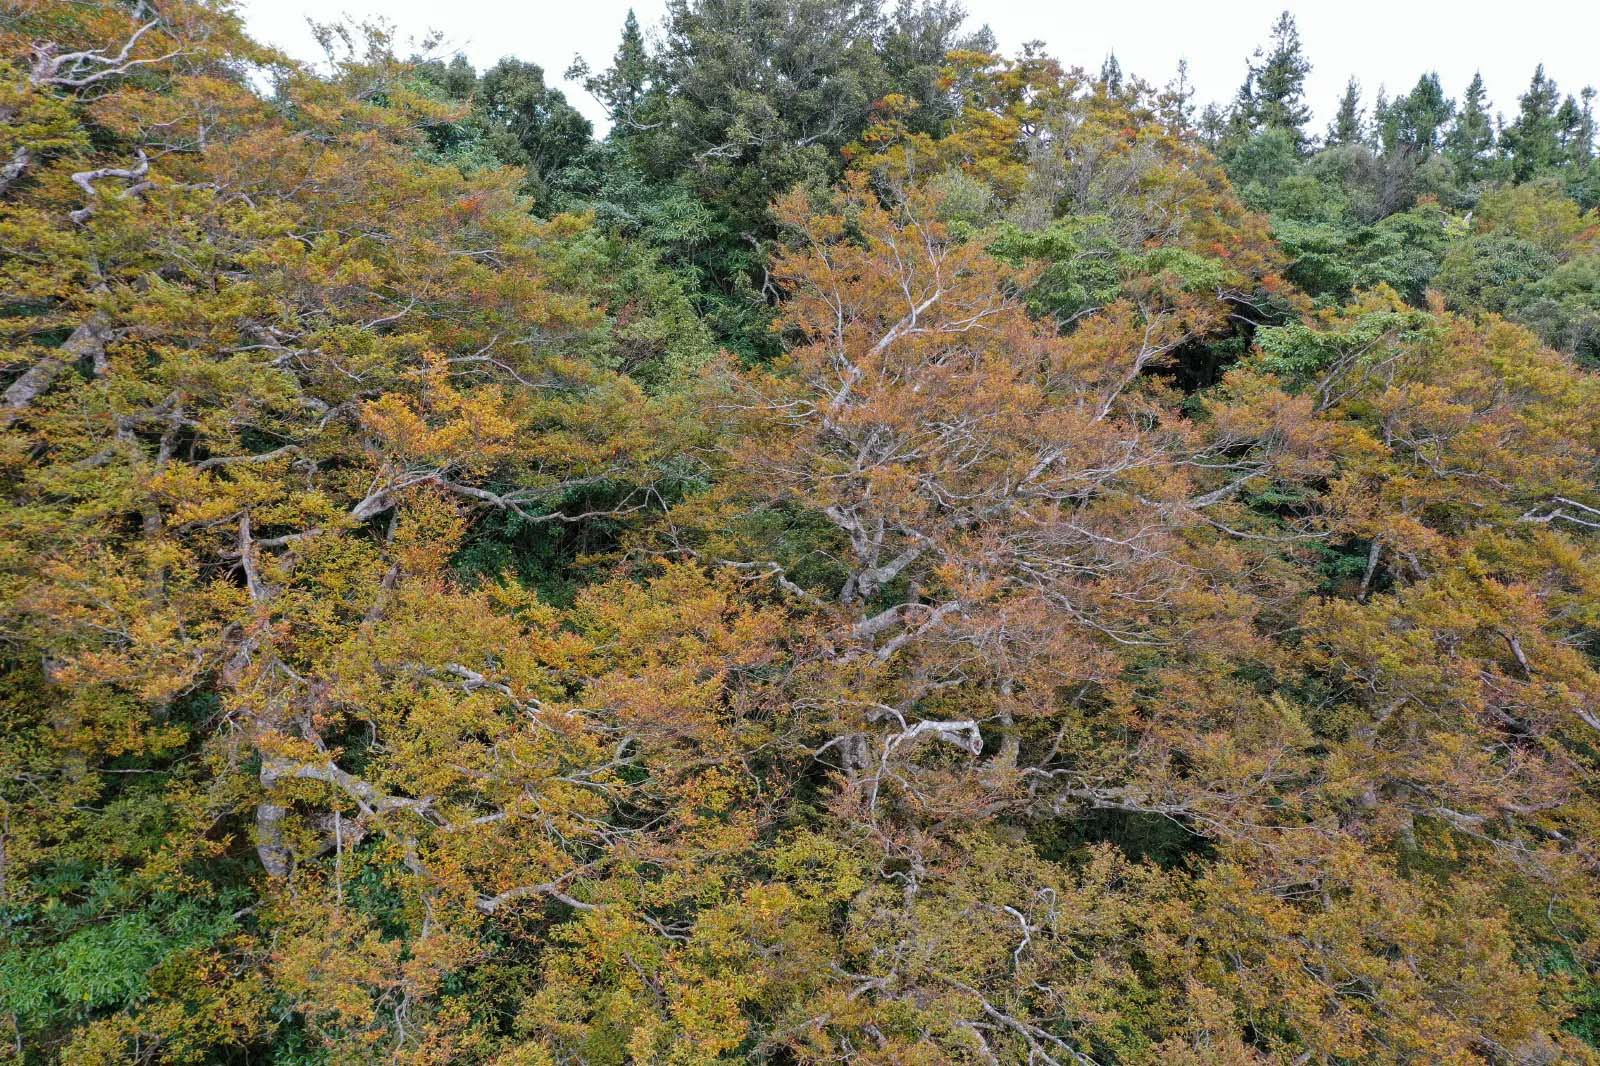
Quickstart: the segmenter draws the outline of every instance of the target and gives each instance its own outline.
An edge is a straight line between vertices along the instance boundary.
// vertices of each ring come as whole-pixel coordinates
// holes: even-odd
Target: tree
[[[1579,172],[1593,160],[1595,151],[1595,122],[1593,110],[1594,89],[1586,87],[1582,95],[1582,104],[1570,95],[1566,97],[1556,115],[1561,165]]]
[[[1380,85],[1374,104],[1367,144],[1376,151],[1386,151],[1396,142],[1396,125],[1392,114],[1393,108],[1385,87]]]
[[[649,130],[639,134],[637,152],[649,172],[663,179],[686,173],[700,183],[715,183],[743,227],[760,217],[773,191],[809,176],[828,177],[828,148],[836,150],[853,139],[869,103],[883,88],[883,68],[874,48],[883,25],[876,4],[847,0],[798,0],[750,5],[722,0],[676,0],[670,7],[655,60],[660,76],[644,112]]]
[[[1594,112],[1595,89],[1586,86],[1581,95],[1581,107],[1578,121],[1568,143],[1567,180],[1571,196],[1583,206],[1591,210],[1600,205],[1600,158],[1596,144],[1597,133]]]
[[[1214,153],[1220,149],[1227,130],[1227,115],[1216,103],[1210,103],[1202,109],[1197,126],[1197,130],[1201,143]]]
[[[1501,151],[1507,159],[1513,178],[1520,182],[1545,174],[1558,162],[1560,155],[1559,129],[1556,116],[1561,102],[1555,83],[1546,77],[1542,63],[1536,70],[1528,89],[1519,99],[1519,112],[1514,121],[1502,131],[1499,140]]]
[[[1391,104],[1391,120],[1396,124],[1396,136],[1399,144],[1425,158],[1432,156],[1440,149],[1444,132],[1454,113],[1454,103],[1445,96],[1437,74],[1432,73],[1422,76],[1410,93]]]
[[[693,61],[670,73],[629,22],[608,94],[636,123],[593,145],[531,64],[398,57],[387,25],[318,27],[330,63],[311,70],[246,40],[225,4],[23,3],[0,34],[0,1047],[26,1066],[204,1062],[473,1064],[990,1063],[1228,1066],[1600,1063],[1600,742],[1600,376],[1600,228],[1587,197],[1587,98],[1550,108],[1558,156],[1534,179],[1503,185],[1432,76],[1376,110],[1382,151],[1361,143],[1355,86],[1344,138],[1308,156],[1300,132],[1254,122],[1256,69],[1219,164],[1189,125],[1189,88],[1066,68],[1041,50],[945,49],[961,18],[948,4],[857,9],[854,30],[790,23],[838,4],[690,5],[678,13]],[[739,146],[665,174],[639,152],[661,121]],[[830,117],[822,89],[860,92]],[[713,329],[748,346],[714,355]]]
[[[21,30],[47,56],[131,56],[137,79],[118,69],[90,98],[48,89],[66,116],[98,127],[41,179],[15,185],[0,211],[22,254],[5,263],[13,362],[6,397],[6,438],[27,459],[5,466],[4,626],[18,644],[6,653],[6,765],[49,787],[6,785],[7,848],[7,906],[56,906],[106,886],[111,893],[71,922],[9,925],[6,947],[38,981],[27,1004],[7,998],[18,1042],[114,1062],[153,1042],[195,1061],[228,1046],[267,1045],[280,1022],[258,1012],[263,972],[333,1055],[357,1062],[377,1038],[440,1018],[420,1002],[477,953],[464,929],[531,901],[563,898],[591,854],[574,834],[612,768],[644,757],[646,726],[619,752],[606,724],[587,742],[564,709],[562,626],[525,591],[472,587],[453,573],[455,554],[495,517],[567,535],[566,557],[604,543],[595,531],[640,509],[645,442],[613,414],[660,408],[593,352],[608,323],[581,269],[585,220],[532,218],[515,170],[463,171],[427,161],[421,132],[446,114],[379,42],[325,80],[289,68],[274,102],[261,99],[237,72],[260,54],[209,8],[172,8],[127,48],[84,46],[142,32],[119,8],[87,23],[35,15]],[[516,808],[533,777],[567,767],[585,784],[540,784],[540,813]],[[534,829],[507,853],[483,841],[484,825]],[[362,884],[399,893],[391,909],[350,907]],[[49,976],[68,952],[86,960],[78,977]],[[120,907],[123,924],[110,940],[92,929]],[[572,867],[550,849],[547,829],[567,836]],[[331,979],[318,963],[336,953],[349,967]],[[46,575],[25,561],[39,551],[56,560]],[[84,279],[80,291],[59,285],[57,270]],[[646,436],[671,436],[653,415]]]
[[[666,209],[664,250],[702,278],[711,322],[723,343],[754,358],[774,355],[767,295],[764,289],[766,244],[774,234],[768,207],[775,196],[797,184],[826,185],[843,169],[840,151],[867,127],[873,102],[894,95],[925,113],[913,123],[937,125],[950,106],[931,74],[957,40],[962,11],[951,3],[903,4],[887,19],[878,0],[673,0],[648,65],[648,86],[614,139],[624,166],[609,168],[619,179],[629,169],[638,177],[629,193]],[[595,82],[603,92],[639,82],[637,50],[625,39],[615,67]],[[638,204],[619,205],[637,215]]]
[[[1572,354],[1592,366],[1600,365],[1600,256],[1592,254],[1573,259],[1556,267],[1546,275],[1536,279],[1511,300],[1512,316],[1534,329],[1553,347]]]
[[[908,120],[912,127],[930,133],[939,133],[952,118],[961,101],[942,81],[949,53],[956,50],[991,51],[995,48],[994,38],[985,26],[973,32],[962,32],[968,15],[963,7],[949,0],[895,0],[880,46],[887,82],[893,92],[916,105]]]
[[[1464,94],[1444,143],[1444,153],[1455,166],[1463,182],[1470,183],[1481,181],[1486,177],[1495,149],[1495,132],[1488,112],[1486,90],[1481,73],[1475,73]]]
[[[1252,124],[1257,128],[1286,130],[1293,136],[1297,148],[1303,149],[1307,143],[1304,127],[1312,113],[1304,98],[1305,80],[1312,68],[1304,53],[1295,19],[1285,10],[1273,25],[1268,49],[1258,49],[1250,68],[1250,103]]]
[[[588,121],[567,103],[561,91],[546,87],[541,67],[511,59],[504,59],[481,75],[475,92],[474,111],[486,127],[488,140],[496,154],[508,163],[529,168],[530,175],[543,183],[572,162],[589,146],[592,129]]]
[[[587,77],[585,86],[605,108],[620,136],[627,136],[638,121],[636,114],[650,87],[652,72],[651,63],[635,13],[630,7],[625,20],[621,39],[610,66],[604,73]],[[588,75],[588,69],[580,65],[574,68],[574,72]]]
[[[1504,314],[1521,291],[1552,271],[1557,263],[1552,255],[1527,240],[1507,234],[1486,234],[1476,236],[1452,248],[1443,261],[1437,281],[1440,290],[1454,307],[1465,309],[1480,308]]]
[[[1123,82],[1123,72],[1114,52],[1107,54],[1100,71],[1099,80],[1108,94],[1114,95],[1121,91]]]
[[[1175,132],[1201,133],[1204,138],[1203,131],[1198,130],[1195,118],[1196,108],[1194,102],[1196,90],[1193,84],[1187,59],[1180,59],[1174,75],[1162,89],[1158,101],[1158,110],[1164,122]]]
[[[590,151],[592,128],[586,119],[567,103],[561,91],[546,87],[541,67],[505,58],[480,76],[462,56],[456,55],[448,65],[438,60],[412,60],[409,75],[415,86],[434,91],[458,108],[427,124],[427,134],[439,157],[467,170],[501,166],[521,167],[527,172],[526,191],[538,199],[546,213],[553,213],[564,186],[571,181],[568,171],[580,171],[582,158]]]
[[[1325,138],[1325,145],[1330,146],[1359,144],[1365,141],[1363,111],[1360,102],[1360,85],[1353,76],[1348,82]]]

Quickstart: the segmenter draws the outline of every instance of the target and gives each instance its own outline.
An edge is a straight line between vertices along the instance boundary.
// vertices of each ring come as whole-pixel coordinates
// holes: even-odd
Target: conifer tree
[[[610,68],[601,73],[587,77],[585,87],[605,108],[619,136],[627,136],[637,123],[636,112],[649,87],[651,64],[635,12],[630,7],[625,20],[621,38]]]
[[[1487,93],[1482,76],[1479,71],[1474,76],[1464,93],[1454,119],[1444,141],[1444,153],[1456,167],[1461,180],[1471,182],[1483,179],[1495,145],[1495,131],[1488,109]]]
[[[1360,143],[1363,139],[1364,113],[1360,103],[1360,88],[1358,80],[1352,76],[1348,82],[1326,136],[1326,145],[1331,146]]]
[[[1560,152],[1559,159],[1560,165],[1581,169],[1594,157],[1595,120],[1593,110],[1594,89],[1586,86],[1581,95],[1581,102],[1569,94],[1564,100],[1556,116]]]
[[[1114,52],[1110,52],[1103,62],[1100,72],[1099,80],[1109,94],[1116,94],[1122,89],[1123,72]]]
[[[1397,125],[1394,112],[1395,104],[1390,99],[1384,86],[1380,85],[1374,103],[1371,122],[1367,131],[1367,143],[1374,151],[1387,151],[1397,142]]]
[[[1236,92],[1232,102],[1226,111],[1220,143],[1223,147],[1232,148],[1245,142],[1259,129],[1259,113],[1253,71],[1248,72],[1245,79]]]
[[[1304,98],[1305,81],[1312,67],[1304,52],[1294,17],[1285,10],[1273,25],[1269,49],[1257,51],[1251,70],[1253,124],[1259,128],[1286,130],[1294,136],[1296,145],[1303,149],[1307,142],[1304,127],[1312,113]]]
[[[1216,152],[1221,145],[1229,127],[1229,116],[1216,103],[1209,103],[1201,110],[1197,123],[1197,130],[1200,141],[1211,151]]]
[[[1561,156],[1560,134],[1557,117],[1561,100],[1555,82],[1546,76],[1544,67],[1541,63],[1536,69],[1528,89],[1519,99],[1519,111],[1514,121],[1504,130],[1500,139],[1501,150],[1509,161],[1512,177],[1518,181],[1524,181],[1546,173],[1557,164]]]
[[[1182,58],[1179,62],[1174,75],[1164,87],[1159,98],[1159,109],[1164,119],[1178,129],[1193,131],[1195,108],[1193,101],[1196,93],[1187,58]]]
[[[1430,73],[1421,77],[1410,93],[1395,102],[1394,107],[1398,138],[1401,145],[1425,158],[1434,154],[1440,148],[1441,136],[1454,111],[1454,104],[1444,93],[1437,73]]]

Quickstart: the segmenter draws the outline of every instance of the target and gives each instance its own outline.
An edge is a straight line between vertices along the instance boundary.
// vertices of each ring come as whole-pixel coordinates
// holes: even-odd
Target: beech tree
[[[1198,132],[1185,78],[1159,90],[1109,60],[1097,78],[1030,48],[1003,58],[948,5],[835,4],[678,5],[655,51],[632,19],[614,69],[593,82],[618,123],[600,144],[528,60],[401,59],[386,26],[323,26],[331,63],[317,72],[249,40],[226,4],[154,1],[13,4],[0,43],[0,1058],[21,1063],[930,1063],[1526,1066],[1600,1062],[1597,756],[1600,752],[1600,382],[1593,369],[1597,249],[1584,104],[1533,100],[1495,162],[1481,82],[1457,108],[1433,76],[1375,113],[1383,141],[1362,145],[1354,92],[1335,146],[1303,153],[1303,49],[1287,16],[1225,133],[1219,111]],[[1555,148],[1524,164],[1541,128]]]

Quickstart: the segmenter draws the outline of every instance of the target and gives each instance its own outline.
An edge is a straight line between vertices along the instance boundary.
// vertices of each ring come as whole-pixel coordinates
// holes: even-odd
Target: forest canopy
[[[372,24],[318,26],[328,63],[312,67],[248,37],[227,0],[9,0],[0,21],[0,1061],[22,1064],[857,1064],[861,1066],[1537,1066],[1600,1062],[1600,181],[1593,89],[1556,85],[1541,67],[1504,115],[1480,77],[1454,99],[1431,72],[1394,97],[1350,83],[1326,130],[1312,127],[1308,52],[1289,13],[1267,28],[1234,100],[1202,107],[1188,81],[1066,67],[1036,44],[1012,55],[949,0],[672,0],[657,28],[629,16],[609,65],[573,71],[610,117],[599,133],[541,66],[513,57],[484,70]]]

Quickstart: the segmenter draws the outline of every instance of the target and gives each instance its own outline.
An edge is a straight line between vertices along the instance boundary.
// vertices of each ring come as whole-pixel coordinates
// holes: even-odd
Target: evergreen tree
[[[1400,141],[1400,100],[1390,100],[1385,89],[1381,85],[1374,106],[1372,123],[1368,133],[1368,143],[1375,151],[1390,152],[1396,149]]]
[[[1158,113],[1174,130],[1195,130],[1195,108],[1193,102],[1195,93],[1187,59],[1180,59],[1175,75],[1161,91],[1157,99]]]
[[[888,87],[917,105],[907,119],[907,127],[920,132],[937,133],[952,119],[959,104],[958,95],[950,92],[942,80],[947,69],[947,55],[954,49],[991,53],[998,46],[987,26],[966,34],[961,33],[967,12],[954,0],[898,0],[886,23],[879,48]]]
[[[465,57],[458,54],[447,64],[439,60],[417,61],[413,75],[418,83],[447,100],[465,106],[467,113],[424,127],[439,161],[448,160],[467,171],[506,165],[527,169],[525,191],[544,201],[553,178],[580,159],[592,146],[592,128],[587,119],[567,102],[562,91],[547,86],[541,66],[506,57],[480,76]]]
[[[636,111],[649,86],[651,66],[637,18],[633,10],[629,9],[625,20],[621,39],[610,68],[603,73],[586,78],[585,87],[605,108],[619,134],[626,136],[636,122]],[[588,73],[580,61],[569,73],[569,77]]]
[[[1582,104],[1570,94],[1565,98],[1556,115],[1557,136],[1560,149],[1559,165],[1582,168],[1593,158],[1594,143],[1593,89],[1586,87],[1582,95]]]
[[[1253,72],[1249,72],[1237,92],[1226,113],[1219,144],[1224,147],[1234,146],[1245,142],[1259,127],[1258,111]]]
[[[1430,73],[1421,77],[1410,93],[1396,101],[1393,116],[1399,143],[1404,148],[1427,158],[1439,150],[1444,129],[1454,113],[1455,105],[1444,93],[1437,73]]]
[[[1581,95],[1582,100],[1578,130],[1569,164],[1567,180],[1569,194],[1584,208],[1592,209],[1600,205],[1600,158],[1597,154],[1596,138],[1597,132],[1594,110],[1595,90],[1586,86]]]
[[[1596,148],[1597,125],[1594,110],[1594,104],[1597,90],[1592,86],[1585,86],[1581,93],[1582,105],[1582,142],[1586,159],[1594,159]]]
[[[1334,118],[1328,129],[1326,140],[1328,146],[1342,145],[1360,143],[1363,138],[1363,110],[1360,104],[1360,88],[1358,80],[1352,76],[1348,82]]]
[[[1221,146],[1229,128],[1229,115],[1215,103],[1209,103],[1202,109],[1197,123],[1198,133],[1201,141],[1213,152],[1217,151]]]
[[[1123,82],[1123,72],[1114,52],[1107,54],[1100,71],[1099,81],[1108,93],[1113,94],[1120,92]]]
[[[448,99],[455,101],[469,100],[477,86],[477,73],[464,55],[457,54],[447,63],[439,59],[434,59],[417,62],[414,68],[414,74],[421,81],[435,87]]]
[[[1444,153],[1456,167],[1462,181],[1477,181],[1483,178],[1495,144],[1495,131],[1487,106],[1486,88],[1481,73],[1476,73],[1464,93],[1452,124],[1444,139]]]
[[[1311,116],[1311,110],[1304,100],[1305,79],[1313,67],[1305,56],[1294,17],[1286,10],[1272,26],[1270,50],[1258,50],[1251,66],[1251,80],[1246,85],[1253,84],[1253,123],[1257,128],[1286,130],[1294,136],[1297,147],[1303,148],[1307,142],[1304,126]]]
[[[1584,158],[1591,160],[1595,157],[1597,128],[1594,110],[1594,103],[1596,96],[1596,89],[1592,86],[1586,86],[1581,93],[1582,106],[1581,113],[1581,142],[1584,152]]]
[[[527,167],[534,178],[546,178],[575,159],[589,146],[593,128],[586,118],[567,102],[562,92],[546,85],[543,70],[536,64],[507,58],[482,73],[475,97],[475,111],[487,128],[489,142],[497,147],[497,154],[508,162]]]
[[[1561,151],[1557,113],[1560,107],[1560,98],[1556,84],[1545,75],[1544,66],[1539,64],[1527,90],[1519,99],[1519,112],[1516,118],[1504,131],[1500,139],[1501,149],[1509,162],[1512,178],[1523,181],[1549,172],[1560,161]]]

